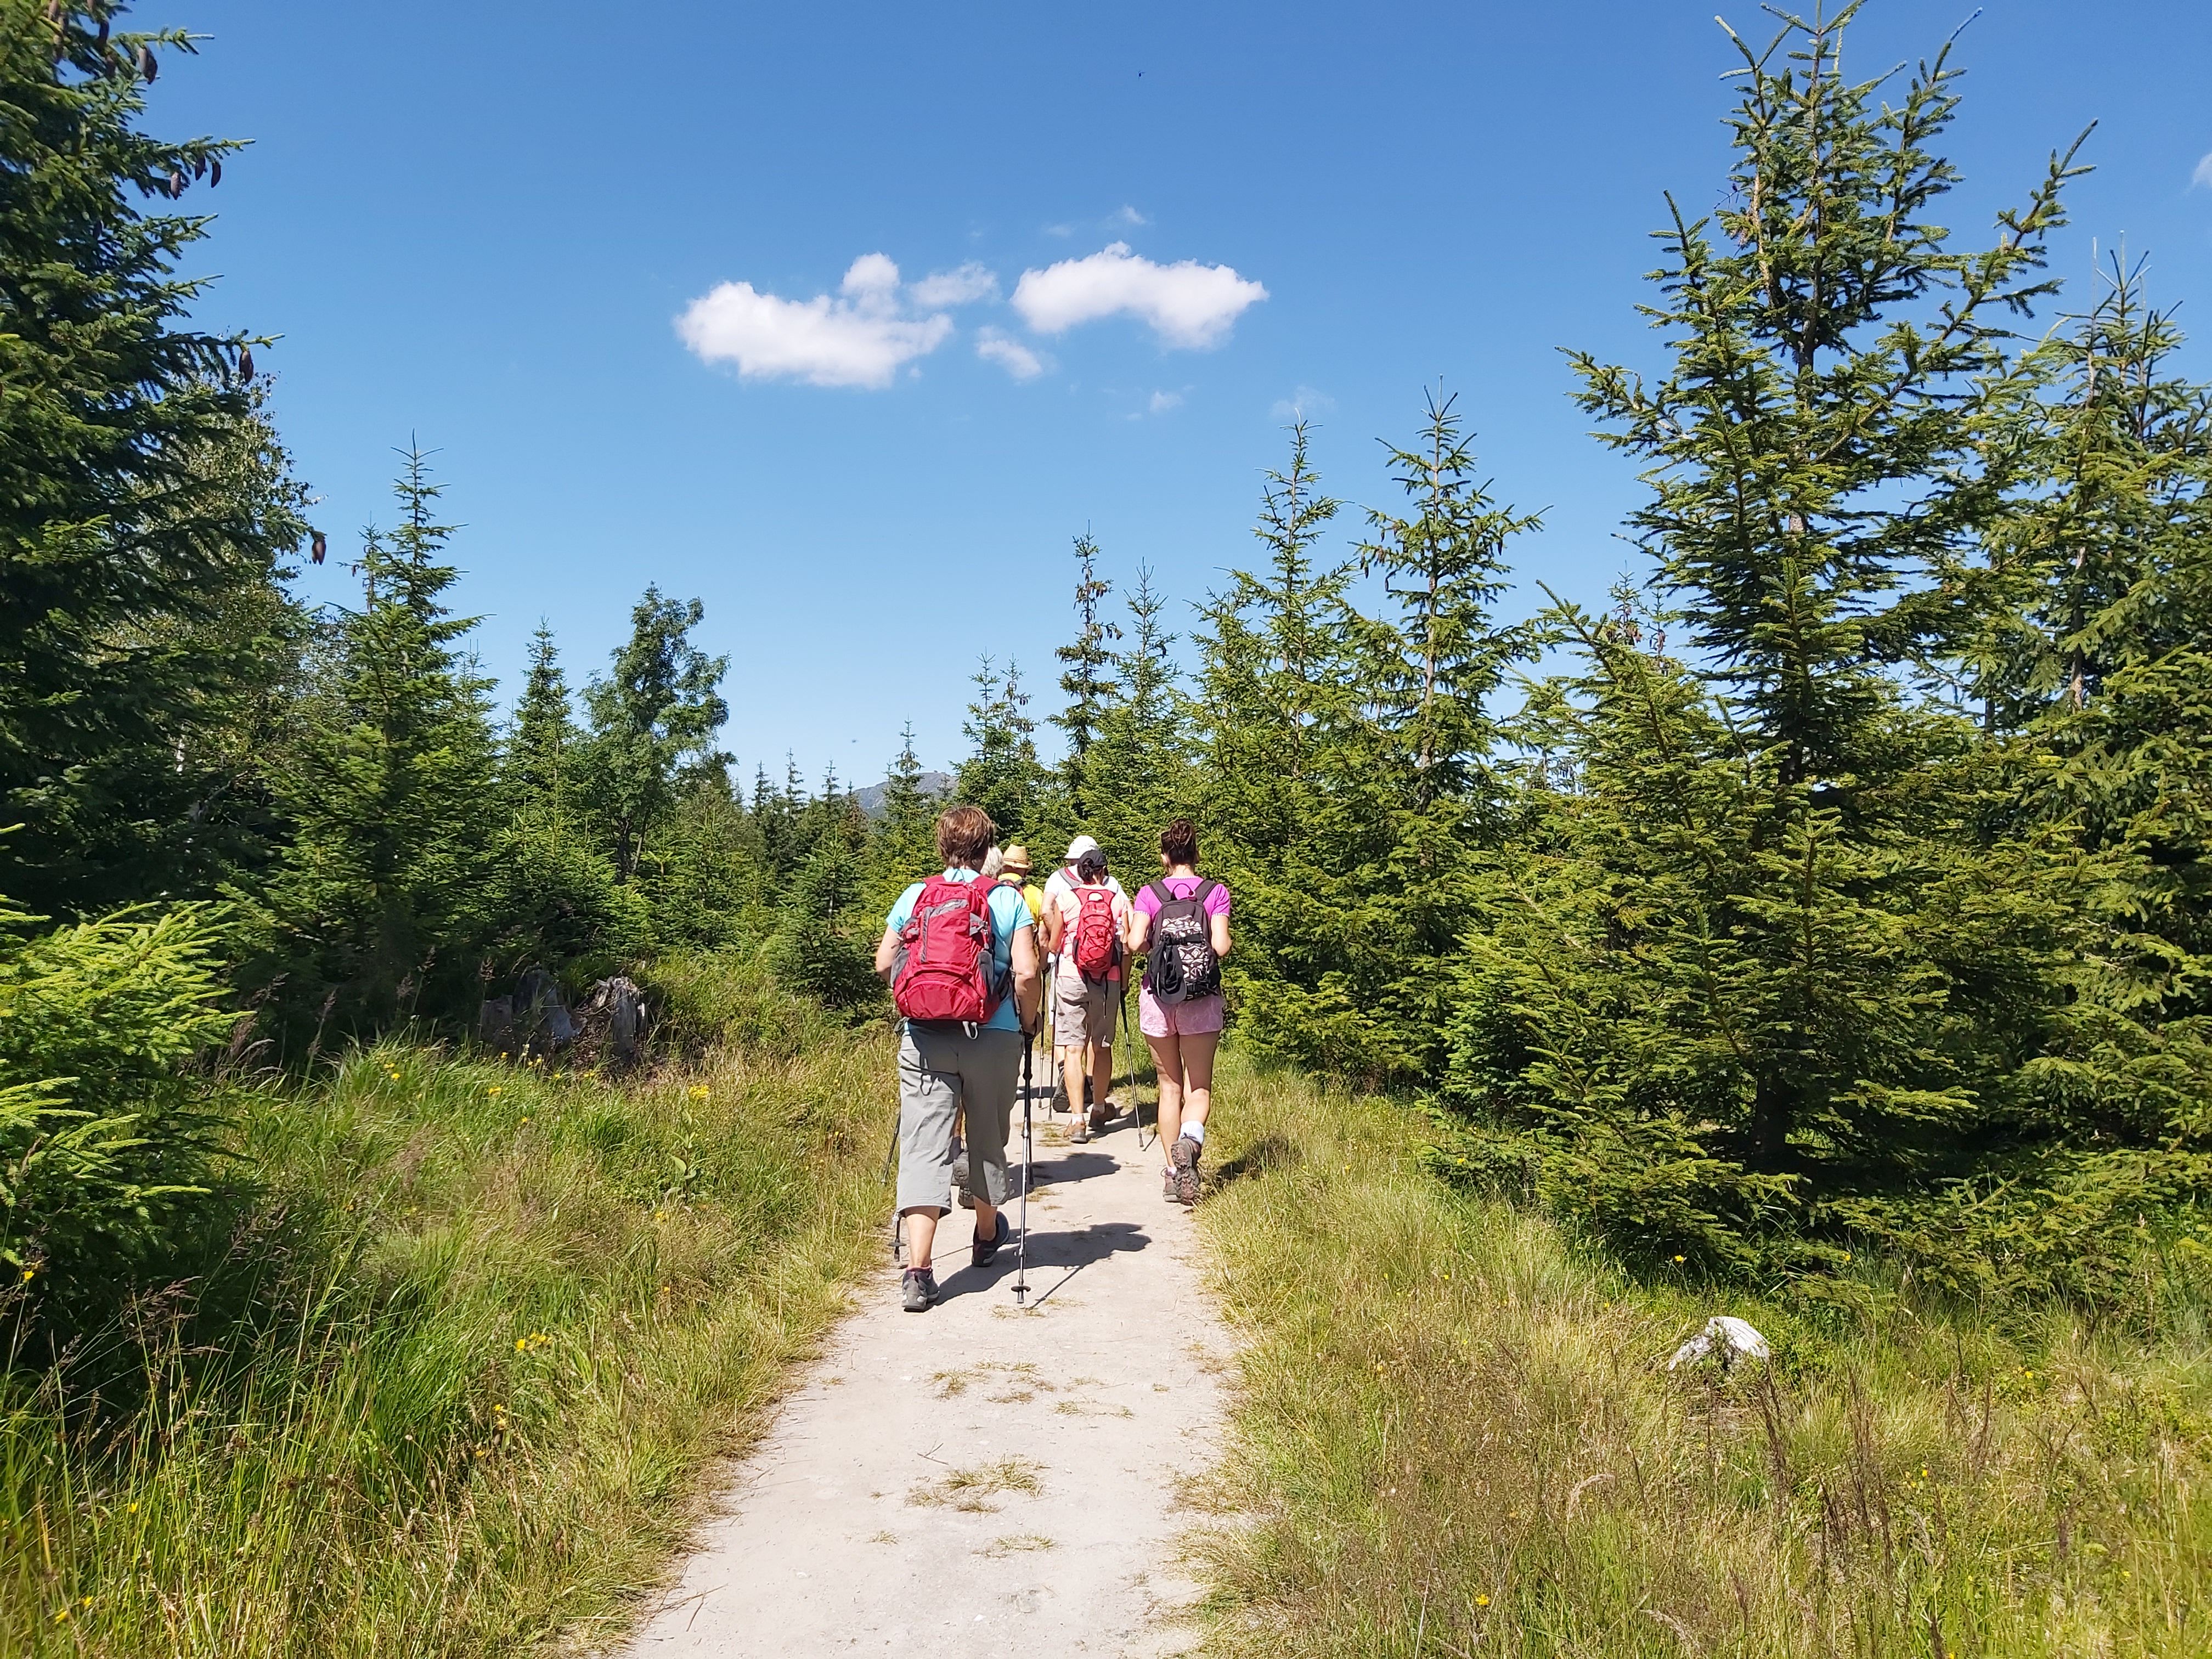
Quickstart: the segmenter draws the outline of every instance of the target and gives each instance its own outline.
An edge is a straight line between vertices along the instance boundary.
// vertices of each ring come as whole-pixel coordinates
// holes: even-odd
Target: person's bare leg
[[[975,1210],[976,1218],[975,1231],[977,1238],[994,1238],[998,1235],[998,1210],[978,1196]]]
[[[1062,1085],[1070,1104],[1070,1110],[1081,1113],[1083,1064],[1086,1049],[1081,1047],[1068,1047],[1057,1051],[1061,1065]]]
[[[1210,1113],[1212,1078],[1220,1034],[1184,1034],[1180,1040],[1184,1076],[1182,1121],[1204,1125]]]
[[[908,1267],[917,1270],[930,1269],[933,1266],[933,1241],[939,1213],[933,1209],[915,1209],[906,1212]]]
[[[1113,1052],[1110,1043],[1095,1043],[1089,1047],[1091,1082],[1091,1097],[1095,1109],[1103,1109],[1112,1090]]]
[[[1158,1080],[1159,1099],[1157,1127],[1157,1140],[1170,1169],[1174,1140],[1179,1133],[1182,1120],[1182,1070],[1180,1054],[1180,1039],[1175,1036],[1162,1037],[1147,1035],[1146,1039],[1155,1061]]]

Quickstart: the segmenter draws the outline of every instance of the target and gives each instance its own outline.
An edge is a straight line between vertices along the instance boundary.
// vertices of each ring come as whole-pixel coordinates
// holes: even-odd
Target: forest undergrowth
[[[658,981],[714,1039],[691,1058],[614,1080],[391,1041],[356,1052],[302,1084],[233,1088],[231,1145],[255,1184],[233,1199],[233,1228],[190,1288],[139,1296],[120,1324],[81,1342],[59,1367],[9,1370],[0,1402],[0,1654],[457,1656],[589,1642],[619,1629],[694,1519],[702,1468],[747,1439],[800,1358],[845,1306],[848,1279],[875,1247],[887,1064],[879,1033],[853,1032],[724,958],[662,963]]]
[[[2212,1504],[2204,1486],[2212,1379],[2201,1299],[2151,1286],[2134,1316],[2094,1324],[2058,1305],[1994,1312],[1916,1296],[1877,1264],[1855,1262],[1857,1308],[1698,1284],[1632,1280],[1530,1209],[1454,1188],[1427,1168],[1428,1126],[1416,1112],[1231,1058],[1209,1152],[1218,1177],[1201,1211],[1221,1297],[1245,1345],[1233,1436],[1198,1495],[1230,1521],[1197,1534],[1208,1652],[1248,1659],[1299,1654],[1740,1656],[2181,1656],[2212,1648]],[[1774,1363],[1734,1374],[1665,1368],[1676,1346],[1718,1312],[1747,1317],[1774,1345]]]

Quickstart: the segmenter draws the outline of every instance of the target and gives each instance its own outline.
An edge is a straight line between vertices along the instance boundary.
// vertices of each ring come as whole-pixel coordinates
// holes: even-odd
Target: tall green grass
[[[881,1138],[891,1101],[887,1048],[773,993],[743,965],[706,960],[667,969],[696,1031],[732,1023],[744,1042],[705,1045],[684,1065],[611,1081],[391,1042],[351,1057],[307,1085],[238,1093],[234,1145],[258,1183],[208,1273],[137,1299],[128,1322],[53,1370],[8,1375],[0,1426],[0,1654],[464,1656],[527,1651],[555,1638],[582,1644],[621,1626],[692,1519],[703,1466],[741,1443],[846,1299],[846,1285],[877,1246]]]
[[[2185,1301],[2164,1307],[2154,1328],[2097,1328],[2063,1309],[1996,1315],[1921,1300],[1869,1269],[1852,1308],[1680,1284],[1637,1284],[1524,1209],[1453,1192],[1423,1171],[1421,1119],[1398,1106],[1351,1098],[1229,1056],[1208,1146],[1216,1185],[1200,1209],[1224,1302],[1247,1342],[1231,1440],[1203,1496],[1233,1520],[1198,1535],[1209,1652],[1233,1656],[2180,1656],[2212,1652],[2212,1359],[2200,1310]],[[1731,1377],[1664,1369],[1676,1346],[1716,1312],[1747,1316],[1775,1343],[1772,1367]]]

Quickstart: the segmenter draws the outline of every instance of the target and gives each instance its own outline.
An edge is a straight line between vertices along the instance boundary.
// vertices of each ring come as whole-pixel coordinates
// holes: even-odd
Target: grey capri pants
[[[949,1211],[951,1206],[952,1138],[956,1114],[964,1103],[969,1193],[995,1207],[1004,1204],[1010,1189],[1006,1149],[1024,1039],[1018,1031],[982,1028],[970,1036],[963,1027],[908,1024],[899,1042],[900,1156],[896,1198],[901,1213],[915,1210]]]

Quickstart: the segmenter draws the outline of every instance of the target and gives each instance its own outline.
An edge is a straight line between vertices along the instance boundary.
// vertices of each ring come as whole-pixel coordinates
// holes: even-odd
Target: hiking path
[[[1073,1118],[1048,1112],[1048,1082],[1035,1089],[1036,1166],[1030,1213],[1028,1309],[1015,1306],[1016,1254],[1011,1245],[985,1270],[969,1266],[972,1215],[957,1210],[940,1224],[935,1258],[943,1300],[924,1315],[900,1310],[897,1270],[885,1261],[862,1284],[854,1310],[701,1524],[678,1578],[660,1595],[628,1650],[637,1659],[732,1659],[740,1655],[869,1653],[956,1641],[968,1650],[1042,1658],[1157,1659],[1194,1648],[1198,1633],[1180,1614],[1196,1593],[1176,1564],[1177,1480],[1212,1462],[1226,1414],[1224,1381],[1233,1347],[1203,1281],[1193,1217],[1162,1199],[1159,1150],[1142,1149],[1128,1113],[1086,1146],[1069,1143]],[[1018,1179],[1021,1127],[1018,1104],[1010,1158]]]

